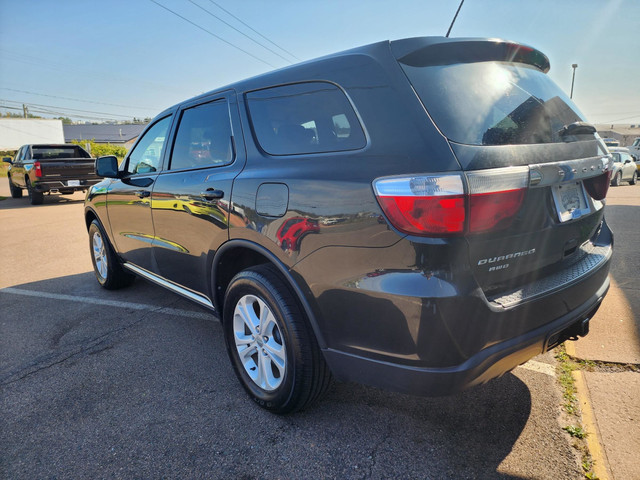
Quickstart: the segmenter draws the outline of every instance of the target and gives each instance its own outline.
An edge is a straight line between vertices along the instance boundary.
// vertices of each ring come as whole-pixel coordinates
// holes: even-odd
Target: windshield
[[[564,142],[558,132],[565,126],[585,119],[573,103],[548,76],[535,68],[522,64],[495,61],[447,65],[417,66],[401,65],[434,122],[451,141],[464,144],[482,145],[534,144]],[[592,134],[584,138],[594,139]]]

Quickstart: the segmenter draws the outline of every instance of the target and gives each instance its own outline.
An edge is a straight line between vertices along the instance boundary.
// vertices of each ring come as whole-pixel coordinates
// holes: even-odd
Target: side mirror
[[[119,178],[118,163],[117,157],[113,156],[103,156],[97,158],[95,162],[95,170],[97,175],[101,177],[112,178]]]
[[[12,164],[12,158],[10,157],[3,157],[2,161],[6,163]]]

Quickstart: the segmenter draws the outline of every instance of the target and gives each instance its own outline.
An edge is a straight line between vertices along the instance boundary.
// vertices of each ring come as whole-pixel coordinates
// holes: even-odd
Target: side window
[[[232,133],[228,105],[225,100],[220,100],[187,109],[182,113],[171,157],[170,170],[226,165],[233,161],[233,151],[231,139]]]
[[[352,107],[344,92],[334,85],[326,82],[310,82],[264,89],[247,93],[246,96],[251,120],[258,143],[265,152],[274,155],[283,155],[345,151],[363,148],[367,144],[364,132]]]
[[[16,154],[15,159],[14,161],[17,162],[22,161],[24,152],[26,147],[24,146],[20,148]]]
[[[170,125],[171,117],[169,116],[159,121],[148,130],[133,149],[128,158],[128,162],[126,166],[126,172],[130,174],[149,173],[155,172],[159,169],[168,129]]]

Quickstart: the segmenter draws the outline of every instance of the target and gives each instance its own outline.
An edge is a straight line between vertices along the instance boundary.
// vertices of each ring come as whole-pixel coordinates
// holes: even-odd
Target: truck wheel
[[[17,187],[13,184],[10,176],[8,176],[9,185],[12,198],[22,198],[23,194],[23,192],[21,188]]]
[[[636,170],[633,174],[632,179],[629,181],[630,185],[635,185],[637,182],[637,172]]]
[[[31,184],[30,180],[27,177],[26,181],[26,185],[29,199],[32,205],[39,205],[43,203],[43,199],[44,197],[43,192],[39,192],[34,189]]]
[[[231,280],[225,295],[223,325],[227,349],[236,374],[249,396],[261,407],[274,413],[284,414],[302,409],[316,400],[328,389],[331,379],[331,374],[323,358],[312,331],[289,286],[272,265],[263,265],[242,271]]]
[[[119,262],[100,224],[97,220],[93,220],[89,228],[89,240],[91,252],[91,256],[95,275],[101,286],[108,290],[112,290],[128,286],[135,280],[135,276],[125,270]]]

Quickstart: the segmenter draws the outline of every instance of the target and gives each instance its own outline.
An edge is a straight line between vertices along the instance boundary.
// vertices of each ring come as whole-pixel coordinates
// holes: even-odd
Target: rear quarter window
[[[336,152],[361,149],[366,146],[366,139],[363,129],[353,108],[344,92],[334,84],[323,82],[309,82],[298,84],[274,87],[246,93],[249,114],[256,139],[262,150],[271,155],[287,155]]]

